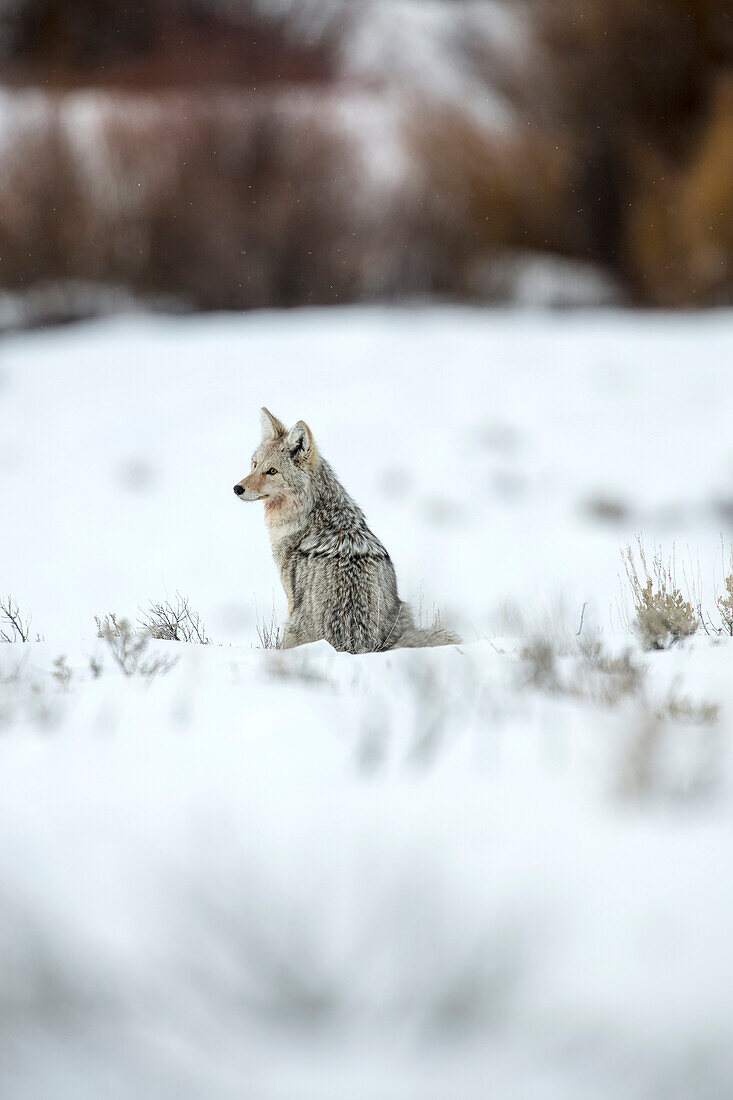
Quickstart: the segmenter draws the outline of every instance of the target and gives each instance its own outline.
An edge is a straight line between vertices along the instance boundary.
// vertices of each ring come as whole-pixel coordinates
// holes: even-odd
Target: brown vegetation
[[[478,42],[465,48],[465,61],[508,106],[509,124],[493,128],[460,106],[402,100],[400,111],[410,120],[401,139],[411,178],[364,187],[366,160],[382,153],[379,134],[359,135],[353,96],[381,106],[378,92],[347,86],[339,76],[338,51],[351,15],[343,14],[310,34],[248,0],[234,6],[214,0],[158,0],[133,8],[92,0],[10,0],[0,16],[0,43],[6,84],[44,86],[43,96],[15,122],[0,165],[0,288],[26,292],[61,285],[108,287],[146,300],[202,309],[324,304],[429,293],[470,301],[500,299],[513,291],[493,264],[497,258],[536,252],[596,264],[638,304],[677,306],[731,303],[733,296],[733,41],[733,0],[526,0],[529,63],[508,62]],[[82,104],[77,88],[101,88]]]
[[[482,262],[508,249],[577,254],[579,250],[579,232],[567,197],[571,166],[566,152],[556,144],[557,135],[536,126],[526,133],[498,135],[487,133],[479,124],[453,114],[428,115],[415,130],[414,147],[424,183],[413,217],[412,235],[423,238],[423,255],[430,258],[428,291],[462,297],[474,295],[478,268]]]
[[[326,109],[291,113],[249,97],[193,99],[97,104],[83,124],[92,129],[83,137],[93,148],[92,164],[80,155],[78,127],[57,104],[17,131],[0,173],[0,285],[13,289],[45,281],[71,279],[125,286],[143,296],[170,296],[189,307],[242,309],[267,306],[330,303],[359,297],[366,224],[350,206],[357,186],[353,152]]]
[[[86,87],[161,89],[168,87],[235,86],[253,87],[273,82],[284,83],[328,80],[333,72],[333,38],[327,34],[307,40],[285,32],[284,19],[263,14],[252,0],[241,0],[235,5],[206,0],[149,0],[145,4],[125,5],[103,0],[11,0],[3,17],[5,48],[5,80],[13,85],[41,83],[55,89]]]
[[[646,170],[639,185],[636,201],[627,225],[627,249],[631,266],[639,283],[650,288],[648,296],[654,303],[667,306],[724,304],[733,301],[733,227],[730,216],[733,205],[733,78],[722,79],[713,97],[710,113],[689,155],[681,165],[662,160],[659,155],[647,158]]]
[[[570,186],[582,223],[587,252],[615,268],[636,299],[647,304],[677,305],[710,302],[710,286],[720,282],[710,251],[682,241],[693,219],[705,212],[714,221],[720,216],[721,180],[733,187],[730,145],[720,113],[729,118],[730,105],[720,105],[720,76],[733,67],[733,3],[729,0],[660,0],[654,4],[623,0],[538,0],[539,26],[549,60],[546,91],[554,122],[562,126],[575,163]],[[709,185],[704,196],[698,194],[700,175],[717,180],[718,193]]]

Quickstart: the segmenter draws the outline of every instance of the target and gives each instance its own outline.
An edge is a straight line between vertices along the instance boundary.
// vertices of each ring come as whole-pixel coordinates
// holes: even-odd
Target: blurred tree
[[[4,79],[13,83],[37,82],[52,86],[106,85],[144,87],[243,84],[247,86],[274,81],[328,80],[333,74],[333,42],[327,33],[306,39],[287,32],[287,21],[281,16],[267,14],[252,0],[241,0],[236,6],[212,0],[153,0],[123,5],[113,0],[5,0],[0,17],[0,56],[4,56]]]
[[[733,63],[733,2],[724,0],[537,0],[540,32],[551,61],[547,87],[558,121],[563,125],[578,166],[570,185],[585,225],[587,251],[618,270],[642,298],[651,290],[636,268],[633,248],[629,250],[628,219],[640,187],[646,189],[662,163],[680,165],[688,159],[707,118],[711,97],[721,71]]]

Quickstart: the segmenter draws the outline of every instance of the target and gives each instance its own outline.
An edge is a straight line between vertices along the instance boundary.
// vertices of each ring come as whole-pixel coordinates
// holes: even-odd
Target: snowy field
[[[712,611],[733,536],[733,315],[554,314],[458,310],[346,310],[191,319],[129,318],[4,339],[0,351],[0,594],[13,593],[41,640],[0,647],[0,1093],[7,1100],[235,1100],[589,1100],[727,1100],[733,1093],[733,929],[732,640],[703,634],[666,652],[644,653],[629,631],[619,550],[639,534],[665,548]],[[320,644],[285,653],[261,650],[257,630],[286,612],[259,506],[238,503],[231,488],[248,470],[263,403],[288,424],[302,418],[394,559],[402,595],[464,635],[461,647],[352,657]],[[142,660],[174,666],[125,677],[93,620],[110,612],[136,623],[151,601],[173,600],[178,592],[202,615],[212,645],[150,641]]]

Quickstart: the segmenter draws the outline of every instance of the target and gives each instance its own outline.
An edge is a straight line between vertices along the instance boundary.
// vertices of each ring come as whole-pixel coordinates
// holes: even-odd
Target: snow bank
[[[343,1098],[625,1097],[722,1098],[733,1088],[733,998],[728,943],[733,918],[730,643],[700,636],[685,648],[646,656],[645,692],[610,707],[582,691],[545,692],[529,685],[518,639],[499,636],[497,607],[513,598],[534,623],[564,595],[573,634],[586,599],[585,634],[620,652],[632,640],[610,633],[620,546],[636,531],[689,545],[707,564],[718,542],[731,463],[731,318],[412,311],[347,311],[200,319],[122,319],[4,340],[0,353],[0,585],[30,610],[43,642],[0,648],[0,1093],[17,1098]],[[404,595],[447,606],[447,621],[481,640],[448,649],[350,657],[321,644],[283,654],[256,650],[256,617],[284,610],[259,510],[236,503],[231,488],[248,467],[262,403],[289,422],[302,416],[394,557]],[[97,637],[92,616],[110,610],[135,618],[138,606],[178,589],[189,595],[217,644],[205,647],[152,643],[152,652],[178,659],[167,675],[125,678]],[[654,719],[669,698],[691,699],[691,719]],[[718,703],[722,716],[712,726],[693,717],[699,703]],[[586,506],[600,496],[624,503],[615,514]]]

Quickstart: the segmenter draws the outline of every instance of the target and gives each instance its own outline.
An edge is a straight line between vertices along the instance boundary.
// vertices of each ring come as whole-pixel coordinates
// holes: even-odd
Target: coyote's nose
[[[243,495],[245,491],[244,487],[240,484],[234,485],[234,493],[239,496]]]

